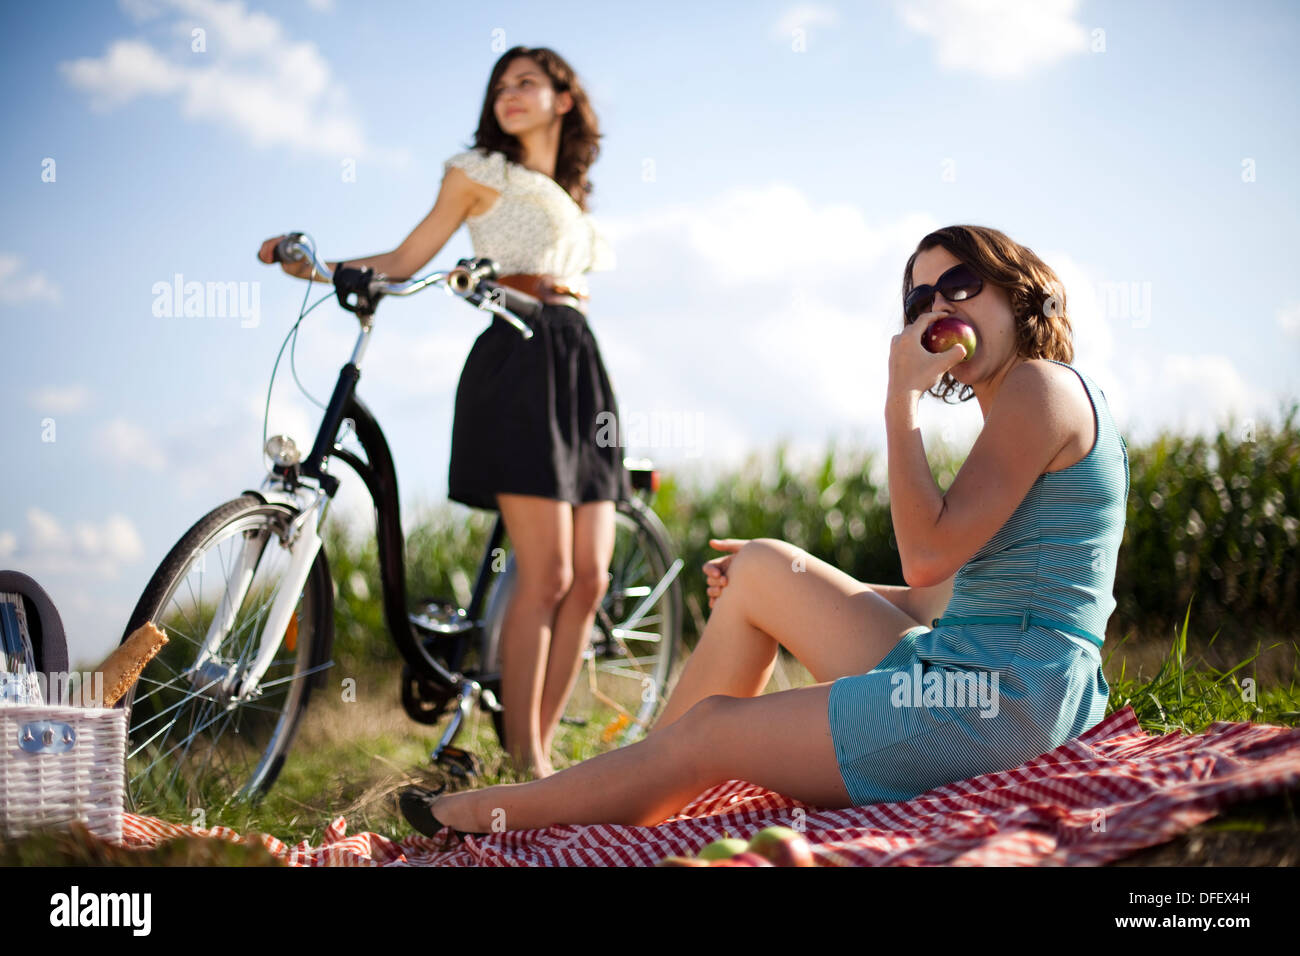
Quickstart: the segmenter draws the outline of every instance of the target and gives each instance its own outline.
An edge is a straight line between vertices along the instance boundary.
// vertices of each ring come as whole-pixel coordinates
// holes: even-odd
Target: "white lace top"
[[[507,160],[503,152],[494,151],[485,155],[476,149],[454,155],[444,163],[444,170],[456,166],[472,179],[498,192],[501,196],[487,212],[466,219],[475,255],[493,258],[499,263],[501,274],[547,274],[556,276],[572,290],[586,292],[588,287],[582,276],[583,272],[613,269],[616,260],[612,251],[589,214],[584,213],[567,191],[548,175]]]

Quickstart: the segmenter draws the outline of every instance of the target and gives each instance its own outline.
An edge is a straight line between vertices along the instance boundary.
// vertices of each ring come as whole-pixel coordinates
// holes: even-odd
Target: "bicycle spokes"
[[[318,669],[307,666],[320,611],[320,583],[315,577],[297,593],[286,626],[273,635],[267,629],[273,606],[284,595],[291,555],[283,546],[284,514],[249,503],[246,510],[254,512],[234,521],[212,513],[213,527],[204,535],[196,525],[194,546],[174,576],[157,584],[158,602],[151,619],[172,638],[141,676],[132,693],[128,777],[133,805],[142,799],[200,801],[224,800],[233,795],[255,795],[275,769],[308,693],[307,680]],[[250,681],[259,655],[270,651],[270,659],[257,682]]]

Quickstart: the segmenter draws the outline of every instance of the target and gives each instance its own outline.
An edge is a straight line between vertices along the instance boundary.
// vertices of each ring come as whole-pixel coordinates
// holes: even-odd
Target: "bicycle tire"
[[[149,664],[119,705],[128,709],[128,739],[126,763],[126,804],[131,810],[152,803],[174,811],[177,801],[190,808],[223,804],[233,799],[260,800],[279,776],[314,686],[323,682],[321,658],[332,647],[334,594],[325,551],[321,548],[309,572],[288,630],[260,684],[261,696],[243,703],[221,699],[210,669],[198,674],[193,669],[212,616],[205,610],[203,588],[210,555],[236,535],[264,530],[268,537],[257,558],[246,594],[210,666],[235,674],[255,653],[256,618],[247,627],[239,620],[251,594],[255,603],[262,592],[257,580],[269,552],[298,510],[282,503],[268,503],[251,493],[218,506],[198,521],[182,536],[155,572],[131,615],[123,640],[148,620],[168,634],[169,642]],[[179,756],[173,757],[181,742],[164,751],[177,727],[190,736]],[[184,587],[193,606],[188,613],[177,596]],[[198,571],[198,596],[189,579]],[[273,589],[258,610],[269,609]],[[288,551],[277,549],[287,564]],[[219,565],[229,573],[226,560]]]
[[[611,584],[604,596],[579,678],[566,704],[564,718],[567,723],[598,721],[602,731],[594,751],[624,746],[643,736],[663,704],[681,643],[683,601],[679,572],[651,608],[666,621],[659,629],[661,653],[649,656],[623,653],[617,648],[627,648],[627,642],[608,631],[601,619],[618,624],[634,609],[641,590],[650,591],[675,562],[666,530],[656,514],[638,497],[619,502],[616,511],[616,543],[610,566]],[[514,583],[513,555],[494,585],[485,616],[481,657],[486,671],[500,672],[500,628]],[[629,685],[605,690],[611,701],[590,700],[590,683],[594,680],[599,691],[601,673],[634,672],[638,666],[651,668],[638,679],[628,674]],[[504,710],[493,710],[492,723],[499,742],[505,747]],[[650,559],[651,574],[648,579],[638,573],[634,560],[642,552]],[[639,686],[639,700],[633,699],[632,686]],[[576,754],[578,760],[595,754]]]

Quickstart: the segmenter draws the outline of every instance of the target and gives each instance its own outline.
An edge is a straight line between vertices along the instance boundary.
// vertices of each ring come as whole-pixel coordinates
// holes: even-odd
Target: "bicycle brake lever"
[[[525,340],[531,339],[534,333],[532,329],[510,312],[495,301],[490,294],[486,296],[481,293],[476,293],[465,298],[480,309],[491,312],[503,318],[517,329]]]
[[[375,278],[373,268],[367,267],[363,269],[342,266],[335,271],[333,282],[339,303],[344,309],[358,314],[372,315],[379,297],[371,290],[371,282]],[[357,297],[354,303],[347,301],[352,296]]]

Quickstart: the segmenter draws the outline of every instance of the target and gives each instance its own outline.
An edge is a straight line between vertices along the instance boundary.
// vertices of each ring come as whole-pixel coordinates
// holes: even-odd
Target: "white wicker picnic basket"
[[[124,797],[124,758],[127,734],[125,709],[10,704],[0,707],[0,832],[6,839],[45,829],[65,829],[70,821],[79,821],[102,839],[121,845]]]

